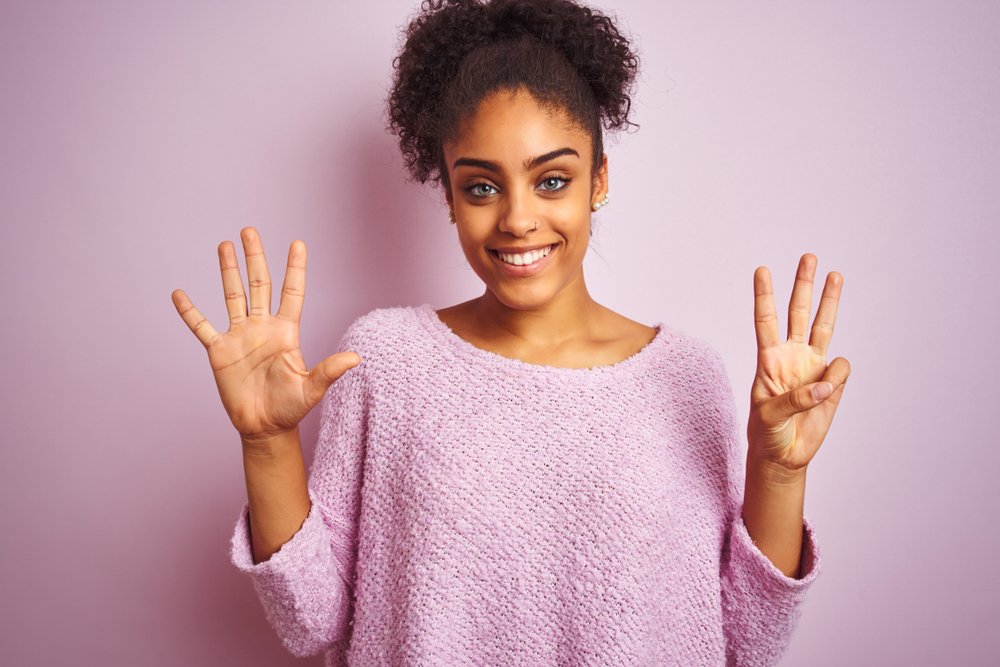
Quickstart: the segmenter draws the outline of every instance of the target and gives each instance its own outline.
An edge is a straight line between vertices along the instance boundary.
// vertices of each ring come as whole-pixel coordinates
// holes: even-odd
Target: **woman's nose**
[[[532,201],[529,195],[516,193],[508,196],[505,206],[501,214],[498,226],[501,231],[509,232],[517,236],[521,236],[537,227],[537,213],[532,206]]]

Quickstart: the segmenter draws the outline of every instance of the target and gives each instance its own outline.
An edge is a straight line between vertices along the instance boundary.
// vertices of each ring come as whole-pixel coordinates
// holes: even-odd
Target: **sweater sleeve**
[[[718,353],[713,350],[708,366],[719,395],[720,433],[724,442],[726,465],[726,528],[721,558],[721,584],[724,631],[727,648],[727,664],[741,667],[775,665],[787,647],[802,610],[807,592],[820,572],[820,554],[812,523],[804,515],[800,576],[796,579],[786,575],[755,545],[742,519],[745,454],[739,443],[734,396],[726,369]]]
[[[254,565],[251,550],[248,501],[243,504],[231,540],[231,563],[249,576],[269,622],[290,652],[299,657],[316,655],[337,645],[349,643],[353,611],[353,576],[356,559],[356,536],[362,464],[367,431],[367,401],[364,378],[365,354],[359,347],[358,326],[352,325],[344,335],[336,351],[356,351],[363,361],[349,370],[331,385],[322,401],[319,434],[308,483],[311,508],[299,530],[266,561]]]

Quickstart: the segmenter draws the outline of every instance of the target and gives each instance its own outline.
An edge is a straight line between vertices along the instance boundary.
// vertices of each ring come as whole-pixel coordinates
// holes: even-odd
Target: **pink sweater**
[[[787,645],[808,590],[821,568],[811,522],[805,518],[801,579],[788,578],[755,547],[741,518],[744,462],[731,387],[721,357],[703,341],[659,323],[657,336],[638,353],[616,364],[576,370],[528,363],[478,348],[454,333],[428,305],[376,309],[358,318],[345,332],[337,351],[355,350],[363,360],[332,385],[321,405],[321,426],[308,484],[312,507],[300,530],[265,563],[252,564],[245,504],[231,539],[233,565],[249,574],[270,622],[290,651],[299,657],[326,652],[325,665],[774,665]]]

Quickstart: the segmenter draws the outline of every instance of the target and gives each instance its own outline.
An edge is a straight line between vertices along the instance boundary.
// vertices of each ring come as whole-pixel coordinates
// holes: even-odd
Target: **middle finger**
[[[247,316],[247,300],[239,268],[234,246],[231,241],[225,241],[218,246],[219,261],[222,278],[225,300],[231,326],[243,322]]]
[[[788,320],[788,340],[798,342],[806,343],[811,308],[813,283],[817,261],[816,256],[810,253],[806,253],[801,257],[798,267],[789,305]]]
[[[257,231],[252,227],[247,227],[240,231],[246,257],[248,282],[250,294],[250,301],[249,316],[270,315],[271,301],[271,282],[261,239]]]

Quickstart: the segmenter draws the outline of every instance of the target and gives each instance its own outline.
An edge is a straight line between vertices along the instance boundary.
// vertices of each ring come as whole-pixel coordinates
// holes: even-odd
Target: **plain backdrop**
[[[249,224],[261,231],[275,284],[283,280],[289,243],[300,238],[308,245],[308,282],[301,343],[309,366],[330,353],[350,321],[374,308],[431,303],[440,308],[480,295],[483,286],[465,262],[438,190],[408,183],[383,111],[399,29],[416,7],[416,0],[263,2],[5,1],[0,6],[0,285],[3,307],[0,490],[0,663],[7,665],[321,665],[321,657],[298,661],[285,652],[246,579],[227,560],[230,533],[245,495],[239,440],[221,405],[204,349],[176,313],[169,294],[182,287],[220,332],[228,327],[215,247]],[[643,57],[634,106],[640,129],[608,140],[611,203],[600,212],[584,270],[596,300],[644,324],[662,321],[710,342],[723,354],[745,425],[755,361],[752,275],[760,264],[771,268],[782,332],[796,264],[805,251],[820,259],[814,309],[827,271],[840,271],[846,279],[829,357],[846,356],[853,372],[836,420],[809,471],[805,511],[815,523],[826,569],[811,591],[783,665],[995,665],[993,633],[1000,616],[997,565],[997,383],[1000,133],[1000,3],[987,0],[701,3],[617,0],[611,6]],[[315,410],[301,427],[310,461],[319,417]]]

